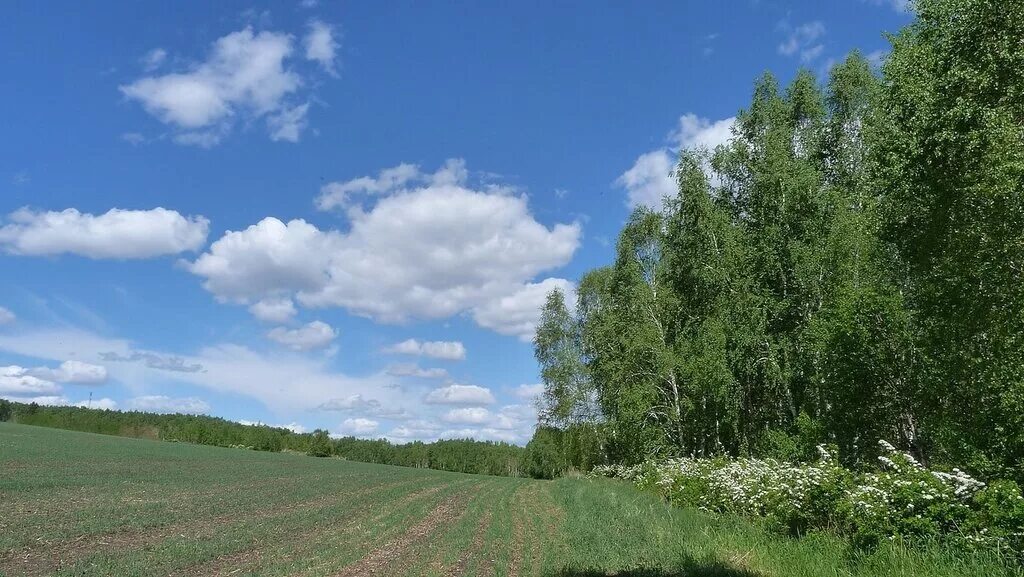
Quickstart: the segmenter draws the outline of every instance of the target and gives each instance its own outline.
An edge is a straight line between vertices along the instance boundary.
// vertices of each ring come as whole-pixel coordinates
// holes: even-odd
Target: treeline
[[[823,85],[808,71],[800,71],[786,87],[769,74],[755,82],[751,104],[737,115],[730,141],[714,150],[683,150],[674,174],[679,189],[659,210],[637,209],[619,235],[614,263],[587,273],[578,283],[576,308],[570,310],[561,292],[550,294],[534,344],[544,379],[543,420],[573,438],[562,458],[580,469],[599,463],[636,463],[652,457],[729,455],[811,459],[818,443],[835,444],[845,465],[858,468],[876,463],[879,439],[888,440],[927,463],[958,466],[987,478],[1024,479],[1024,45],[1024,3],[989,0],[918,0],[916,21],[891,38],[892,50],[879,71],[856,52],[834,67]]]
[[[15,403],[0,400],[0,421],[11,420],[24,424],[111,435],[265,451],[293,451],[321,457],[335,456],[353,461],[435,469],[456,472],[520,477],[533,476],[545,477],[544,472],[530,463],[542,461],[521,447],[506,443],[460,439],[394,444],[384,439],[370,440],[347,437],[332,439],[324,429],[302,434],[286,429],[260,425],[246,425],[220,418],[200,415],[162,414]]]

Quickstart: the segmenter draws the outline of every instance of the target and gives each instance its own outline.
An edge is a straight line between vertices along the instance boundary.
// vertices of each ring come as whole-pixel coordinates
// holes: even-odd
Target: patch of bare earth
[[[513,536],[508,571],[508,577],[519,577],[523,563],[525,531],[526,500],[524,494],[527,493],[529,485],[523,485],[517,489],[512,501],[513,531]]]
[[[393,566],[404,559],[409,560],[417,556],[409,553],[417,552],[442,525],[457,522],[465,512],[466,505],[472,495],[468,493],[459,493],[445,499],[425,517],[402,534],[392,539],[371,552],[360,560],[337,573],[334,577],[364,577],[376,575],[393,575],[401,573],[401,568]]]
[[[200,538],[226,526],[233,524],[241,518],[247,521],[265,519],[304,509],[323,507],[342,500],[364,495],[402,484],[394,483],[389,485],[366,488],[355,492],[321,495],[305,501],[251,512],[234,512],[205,519],[135,531],[119,531],[106,533],[82,535],[74,539],[57,542],[40,541],[36,545],[0,554],[0,574],[19,575],[27,577],[36,577],[47,575],[75,564],[82,559],[96,553],[143,548],[174,537],[189,537]]]

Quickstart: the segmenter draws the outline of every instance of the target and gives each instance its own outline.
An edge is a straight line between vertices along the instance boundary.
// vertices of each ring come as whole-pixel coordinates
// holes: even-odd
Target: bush
[[[839,465],[828,448],[819,445],[819,461],[803,464],[771,459],[675,459],[632,467],[612,466],[595,467],[592,474],[627,479],[641,488],[656,491],[672,503],[722,513],[734,513],[765,518],[775,529],[797,534],[826,528],[850,535],[856,545],[871,547],[884,540],[924,541],[939,538],[973,546],[1011,551],[1018,555],[1024,552],[1024,498],[1018,485],[1011,481],[997,481],[988,486],[956,468],[949,472],[930,470],[884,441],[877,471],[855,473]]]
[[[309,440],[309,447],[307,450],[307,455],[317,457],[330,457],[333,451],[333,446],[327,430],[318,429],[314,431]]]
[[[539,427],[526,447],[526,464],[527,472],[531,477],[543,479],[552,479],[563,473],[568,468],[564,458],[563,445],[563,434],[560,430],[548,427]]]

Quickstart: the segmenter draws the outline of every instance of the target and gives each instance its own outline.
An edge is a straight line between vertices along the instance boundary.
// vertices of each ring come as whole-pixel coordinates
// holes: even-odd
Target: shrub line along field
[[[246,575],[292,576],[427,575],[547,576],[580,577],[595,575],[735,577],[822,575],[1007,575],[1020,572],[994,564],[986,557],[937,549],[909,550],[887,544],[873,553],[856,552],[841,540],[823,534],[801,539],[781,538],[738,518],[669,507],[655,496],[618,481],[595,479],[534,480],[464,474],[271,453],[123,438],[0,422],[0,576],[187,576]]]

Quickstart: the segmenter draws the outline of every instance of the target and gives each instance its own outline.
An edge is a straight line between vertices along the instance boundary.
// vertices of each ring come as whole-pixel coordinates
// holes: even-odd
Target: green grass
[[[468,475],[269,453],[122,438],[0,423],[0,575],[150,576],[265,575],[275,576],[412,575],[576,576],[718,577],[876,575],[932,576],[1017,574],[988,557],[941,550],[908,550],[893,546],[869,554],[854,552],[842,540],[820,535],[796,540],[770,534],[743,520],[672,508],[626,484],[607,480],[567,479],[551,482]]]

